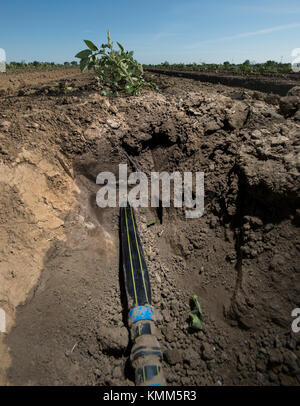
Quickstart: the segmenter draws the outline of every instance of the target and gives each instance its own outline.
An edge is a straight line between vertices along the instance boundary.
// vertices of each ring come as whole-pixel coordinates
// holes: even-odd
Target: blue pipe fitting
[[[130,324],[143,320],[153,320],[154,322],[154,308],[150,305],[143,305],[145,306],[140,306],[132,308],[129,313],[129,320]]]

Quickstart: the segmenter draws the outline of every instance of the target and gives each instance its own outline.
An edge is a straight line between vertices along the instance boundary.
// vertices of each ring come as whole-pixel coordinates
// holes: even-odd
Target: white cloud
[[[214,39],[210,39],[192,44],[186,47],[187,49],[191,49],[196,48],[202,45],[203,44],[214,42],[224,41],[237,39],[242,38],[247,38],[253,36],[262,35],[274,32],[279,31],[300,27],[300,21],[299,23],[295,23],[291,24],[276,26],[259,30],[250,32],[241,33],[230,36],[226,36]]]
[[[239,8],[243,11],[247,12],[248,13],[250,12],[259,13],[283,15],[284,14],[299,14],[300,12],[300,7],[296,7],[284,5],[285,6],[279,6],[279,7],[275,5],[272,7],[255,6],[251,6],[247,5],[248,6],[240,6]]]

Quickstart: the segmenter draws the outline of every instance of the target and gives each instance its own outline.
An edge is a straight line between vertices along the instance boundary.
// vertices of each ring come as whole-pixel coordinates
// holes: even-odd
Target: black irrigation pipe
[[[156,337],[156,333],[154,309],[151,304],[151,293],[149,277],[143,250],[133,208],[128,203],[126,207],[120,207],[120,233],[122,252],[122,261],[129,314],[128,318],[131,338],[133,345],[130,358],[132,366],[135,370],[135,377],[136,385],[141,386],[161,386],[166,384],[163,373],[161,364],[162,358],[162,353]]]
[[[245,88],[252,90],[260,91],[260,92],[277,94],[281,96],[285,96],[290,89],[295,86],[300,84],[296,82],[290,81],[280,81],[264,79],[260,78],[246,77],[238,77],[222,75],[215,75],[212,73],[201,73],[197,72],[177,71],[144,67],[144,71],[154,73],[166,75],[176,77],[180,77],[190,79],[194,79],[203,82],[207,82],[215,84],[220,84],[232,87],[236,87]]]

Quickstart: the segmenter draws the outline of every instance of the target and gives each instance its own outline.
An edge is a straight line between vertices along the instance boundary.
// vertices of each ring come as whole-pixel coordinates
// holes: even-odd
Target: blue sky
[[[291,62],[291,50],[300,47],[300,1],[254,0],[250,1],[236,0],[149,0],[89,0],[85,1],[79,0],[12,0],[6,1],[2,0],[0,8],[0,48],[5,49],[8,61],[31,61],[35,60],[61,62],[75,60],[74,55],[85,47],[82,40],[89,39],[99,45],[105,41],[107,28],[110,27],[112,39],[121,43],[129,50],[134,50],[136,59],[143,63],[178,62],[196,62],[219,63],[227,60],[236,63],[246,60],[261,62],[271,59],[278,61]]]

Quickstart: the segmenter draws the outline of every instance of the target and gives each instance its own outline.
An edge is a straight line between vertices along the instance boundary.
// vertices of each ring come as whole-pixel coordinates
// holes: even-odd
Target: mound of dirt
[[[118,174],[119,163],[127,163],[132,171],[141,170],[149,175],[153,171],[203,171],[205,175],[205,210],[202,218],[186,220],[183,208],[137,209],[136,215],[149,269],[154,305],[157,310],[160,343],[164,352],[164,370],[169,385],[299,385],[300,351],[299,333],[292,333],[292,310],[299,306],[299,223],[300,125],[296,110],[286,115],[286,98],[185,79],[155,76],[161,92],[146,91],[139,97],[104,98],[93,87],[92,77],[86,74],[72,77],[72,90],[65,90],[68,86],[50,83],[44,91],[44,80],[1,97],[0,128],[1,241],[0,305],[7,313],[7,334],[0,334],[1,384],[16,385],[133,385],[133,373],[128,362],[130,344],[127,329],[127,313],[119,261],[119,212],[117,208],[101,209],[96,205],[96,175],[103,170]],[[204,318],[203,331],[193,332],[189,326],[190,298],[198,294]],[[64,70],[57,79],[66,80]],[[300,99],[296,91],[290,97]],[[153,219],[156,224],[147,227]]]

